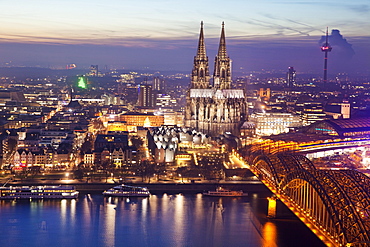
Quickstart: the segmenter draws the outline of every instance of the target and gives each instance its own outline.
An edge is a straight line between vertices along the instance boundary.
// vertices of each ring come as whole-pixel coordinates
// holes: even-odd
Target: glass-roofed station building
[[[364,117],[362,118],[327,120],[319,121],[312,124],[301,131],[297,132],[293,132],[276,135],[265,137],[258,143],[252,147],[253,151],[262,150],[267,153],[275,153],[287,151],[295,151],[304,154],[309,158],[326,156],[342,152],[349,149],[354,150],[360,150],[365,152],[370,150],[370,117]]]
[[[310,126],[306,132],[319,135],[328,135],[344,137],[352,137],[357,136],[355,137],[370,135],[370,117],[368,118],[360,118],[348,119],[328,120],[316,122]]]

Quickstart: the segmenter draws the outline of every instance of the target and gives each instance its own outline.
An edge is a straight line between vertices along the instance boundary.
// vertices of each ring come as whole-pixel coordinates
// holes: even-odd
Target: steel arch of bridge
[[[281,184],[280,191],[298,203],[299,207],[309,211],[309,216],[314,218],[325,229],[341,243],[350,243],[370,241],[369,234],[369,228],[366,223],[362,218],[359,209],[358,204],[354,203],[359,200],[354,200],[355,194],[363,194],[362,189],[353,185],[353,194],[344,189],[342,183],[349,183],[350,178],[338,171],[331,171],[317,170],[313,171],[303,170],[297,170],[290,173]],[[327,221],[323,221],[315,210],[322,205],[313,205],[311,201],[312,189],[318,194],[324,207],[322,208],[324,216],[328,216]],[[295,185],[298,182],[309,185],[307,189],[302,190]],[[306,192],[311,192],[309,196]],[[298,193],[294,190],[299,190]]]
[[[268,181],[268,185],[279,197],[287,199],[290,206],[294,205],[294,209],[302,213],[317,229],[321,229],[324,234],[340,246],[369,246],[370,240],[370,178],[359,172],[351,170],[340,171],[322,170],[317,170],[312,163],[305,157],[301,155],[289,153],[279,153],[275,155],[259,155],[254,158],[250,165],[253,170],[264,182]]]
[[[271,155],[262,154],[258,155],[252,159],[252,167],[256,169],[259,175],[264,175],[264,178],[269,180],[274,186],[274,187],[278,188],[281,182],[286,175],[295,170],[306,169],[314,170],[315,168],[311,161],[304,156],[296,154],[288,153],[279,153],[275,155],[269,154]]]
[[[344,191],[347,196],[349,197],[352,204],[365,226],[370,239],[370,178],[363,174],[363,173],[352,170],[343,170],[341,171],[328,171],[331,175],[337,181]]]
[[[297,162],[298,162],[303,169],[310,170],[314,170],[316,169],[314,165],[306,156],[295,154],[288,154],[291,155],[296,161]]]
[[[257,173],[260,180],[264,180],[268,182],[274,189],[278,188],[278,184],[280,180],[278,170],[280,166],[280,164],[274,164],[270,157],[266,155],[259,155],[253,160],[251,168],[253,168],[257,171],[254,172]],[[274,161],[278,161],[275,158]]]

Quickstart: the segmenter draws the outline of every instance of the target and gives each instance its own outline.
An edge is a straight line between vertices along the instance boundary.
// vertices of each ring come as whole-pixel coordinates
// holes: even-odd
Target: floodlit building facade
[[[255,134],[259,136],[266,136],[289,132],[290,128],[298,127],[302,126],[302,122],[299,115],[295,115],[290,113],[253,113],[250,117],[249,121],[255,124]]]

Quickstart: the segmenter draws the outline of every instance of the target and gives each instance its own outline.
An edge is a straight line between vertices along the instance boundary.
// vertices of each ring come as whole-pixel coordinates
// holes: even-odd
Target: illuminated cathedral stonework
[[[197,55],[194,58],[194,63],[192,72],[190,89],[187,94],[187,99],[185,111],[185,126],[196,129],[200,132],[213,136],[217,136],[226,132],[229,132],[235,135],[239,135],[239,130],[247,115],[246,96],[244,90],[231,88],[231,61],[226,52],[226,44],[225,40],[224,23],[222,27],[218,53],[215,60],[213,79],[213,84],[210,83],[208,59],[206,52],[203,31],[203,24],[202,22],[200,32]]]

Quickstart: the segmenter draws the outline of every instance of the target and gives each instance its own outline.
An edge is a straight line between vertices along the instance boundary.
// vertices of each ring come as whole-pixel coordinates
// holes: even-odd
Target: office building
[[[153,107],[153,97],[152,86],[150,85],[142,84],[144,85],[140,85],[138,89],[138,106],[143,107]]]
[[[287,76],[287,85],[288,87],[292,87],[295,86],[296,82],[296,72],[293,67],[289,67],[288,69]]]

